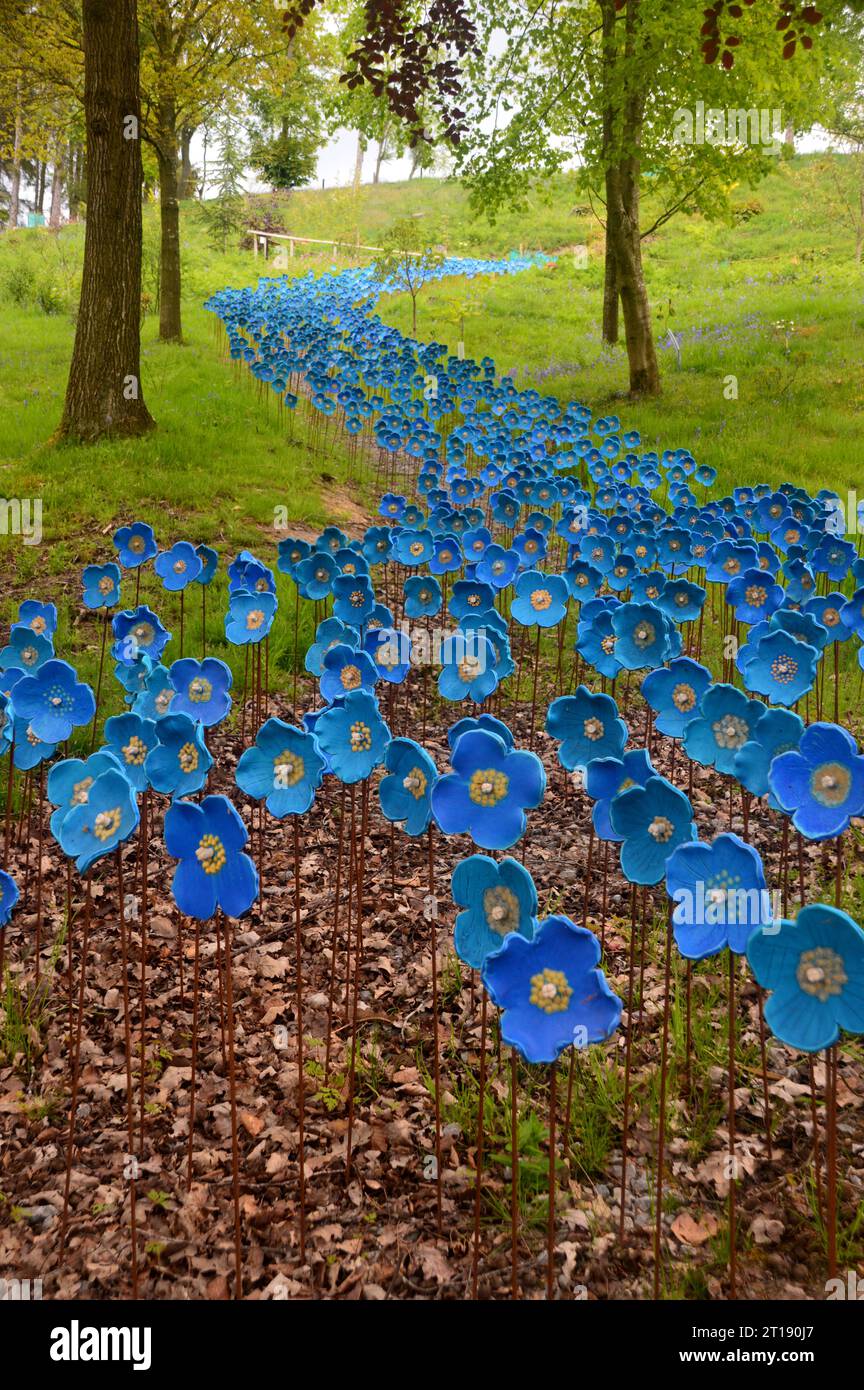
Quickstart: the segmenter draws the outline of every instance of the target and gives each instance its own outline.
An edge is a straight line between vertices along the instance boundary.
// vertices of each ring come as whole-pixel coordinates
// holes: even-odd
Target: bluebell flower
[[[339,571],[335,560],[331,554],[316,550],[295,566],[293,576],[302,597],[314,600],[323,599],[331,593],[331,585]]]
[[[848,827],[851,818],[860,816],[864,810],[864,758],[859,754],[855,740],[843,727],[819,721],[804,730],[797,750],[784,752],[773,759],[768,774],[769,786],[781,807],[791,814],[794,827],[810,840],[823,840],[841,835]]]
[[[500,949],[506,936],[516,931],[529,941],[534,935],[538,906],[537,892],[531,874],[517,861],[508,857],[498,863],[488,856],[475,854],[457,864],[452,876],[452,894],[455,903],[463,909],[456,918],[454,940],[455,952],[464,963],[474,969],[480,969],[488,956]]]
[[[515,596],[510,609],[512,617],[524,626],[554,627],[565,618],[569,593],[567,582],[561,575],[546,575],[536,569],[521,572],[515,583]]]
[[[390,736],[389,728],[381,716],[374,696],[363,690],[353,690],[345,698],[343,703],[332,705],[318,717],[315,730],[320,749],[334,773],[343,783],[354,784],[368,777],[372,770],[383,761]]]
[[[497,735],[509,750],[514,747],[514,737],[508,726],[502,721],[485,712],[475,716],[466,716],[452,725],[447,731],[448,744],[452,752],[460,736],[472,729],[482,729]]]
[[[772,703],[792,706],[813,687],[820,655],[815,648],[778,629],[761,635],[748,657],[742,652],[742,671],[747,688],[768,697]]]
[[[152,787],[158,792],[178,797],[191,795],[204,787],[213,760],[206,746],[201,726],[186,715],[171,713],[156,721],[157,744],[147,755],[145,762],[145,773]]]
[[[243,851],[248,839],[248,833],[236,809],[223,795],[210,795],[199,804],[187,801],[174,802],[165,815],[164,838],[167,852],[179,861],[172,882],[173,896],[181,912],[199,920],[211,920],[218,906],[228,917],[240,918],[250,909],[258,895],[258,875],[253,861]]]
[[[147,755],[157,742],[156,723],[131,712],[115,716],[106,720],[104,731],[105,749],[114,755],[121,770],[136,792],[142,793],[148,786],[145,764]]]
[[[27,721],[35,736],[48,743],[60,743],[69,737],[74,727],[89,723],[95,715],[95,699],[91,688],[78,680],[74,669],[64,661],[54,658],[42,665],[34,675],[25,676],[15,685],[14,704],[16,714]]]
[[[482,969],[482,980],[493,1002],[501,1009],[501,1038],[531,1063],[551,1063],[570,1046],[582,1047],[607,1040],[619,1025],[623,1002],[612,992],[600,967],[600,945],[593,933],[562,916],[550,916],[541,923],[530,941],[515,931],[506,936],[500,950],[487,956]]]
[[[721,683],[710,686],[702,698],[698,716],[688,723],[683,733],[683,746],[688,757],[706,766],[714,765],[720,773],[734,773],[734,761],[736,752],[753,737],[753,730],[765,707],[759,700],[752,700],[732,685]]]
[[[736,752],[733,771],[735,776],[746,790],[756,797],[768,796],[770,806],[775,810],[782,809],[770,791],[768,775],[772,760],[783,752],[797,750],[804,727],[803,720],[794,712],[784,709],[766,709],[755,725],[750,740]]]
[[[225,616],[225,632],[227,640],[235,645],[257,644],[261,642],[269,633],[278,604],[276,598],[268,592],[254,594],[238,589],[230,597],[228,610]]]
[[[368,575],[351,576],[343,573],[333,578],[332,589],[334,600],[333,615],[352,627],[361,628],[365,624],[375,605],[374,591]]]
[[[192,544],[187,541],[178,541],[169,550],[160,552],[154,562],[154,570],[161,579],[165,589],[171,592],[184,591],[189,583],[197,579],[203,567],[201,558]]]
[[[169,680],[177,693],[171,707],[173,714],[186,714],[207,728],[221,722],[231,708],[232,700],[230,694],[233,678],[230,668],[222,661],[215,658],[206,658],[200,662],[192,658],[184,658],[173,662],[169,670]]]
[[[256,800],[264,799],[268,811],[276,818],[305,814],[311,806],[327,766],[313,734],[290,725],[273,716],[260,727],[253,746],[244,751],[237,764],[236,781],[241,790]]]
[[[7,646],[0,651],[0,670],[9,671],[17,669],[26,674],[32,674],[38,671],[54,654],[52,639],[46,634],[39,634],[24,626],[14,626],[10,632],[10,640]]]
[[[114,615],[112,622],[112,630],[115,641],[112,646],[112,654],[116,660],[126,665],[133,665],[141,653],[146,655],[157,664],[172,635],[147,605],[139,605],[136,609],[122,611]]]
[[[648,673],[642,682],[641,691],[644,698],[656,715],[656,726],[659,732],[674,738],[680,738],[686,726],[697,715],[702,697],[711,683],[711,676],[707,668],[687,657],[679,657],[666,667],[660,667]]]
[[[610,695],[590,692],[585,685],[580,685],[573,695],[560,696],[550,704],[546,720],[546,732],[561,744],[558,752],[559,760],[568,771],[585,767],[596,758],[621,758],[627,739],[627,725],[619,718],[617,704]]]
[[[658,776],[652,765],[646,748],[625,751],[620,757],[600,757],[592,760],[585,769],[584,785],[586,793],[595,803],[592,809],[592,820],[595,832],[601,840],[615,842],[622,839],[613,828],[610,815],[612,802],[617,795],[631,786],[645,786],[649,778]]]
[[[357,650],[347,645],[340,644],[329,649],[324,655],[319,686],[323,698],[330,703],[335,699],[357,690],[374,691],[377,675],[375,664],[366,652]]]
[[[119,566],[112,562],[102,565],[87,565],[82,573],[83,601],[86,607],[93,609],[113,607],[120,601],[120,588],[121,574]]]
[[[14,879],[6,871],[0,870],[0,930],[8,924],[13,910],[19,898],[19,891]]]
[[[133,833],[140,821],[135,793],[130,783],[120,770],[109,769],[96,777],[89,789],[86,802],[74,806],[63,819],[59,827],[60,844],[64,853],[75,860],[79,873],[85,873],[96,860],[111,853]]]
[[[113,544],[118,553],[119,562],[124,568],[131,569],[139,567],[157,554],[157,547],[152,527],[142,522],[135,522],[130,525],[121,527],[114,533]]]
[[[623,791],[613,798],[610,810],[611,825],[616,835],[621,837],[621,868],[629,882],[644,885],[657,884],[663,876],[669,855],[681,844],[698,838],[691,805],[687,796],[660,776],[648,779],[644,786],[635,786]]]
[[[435,616],[441,608],[442,598],[441,587],[437,579],[432,576],[409,576],[404,582],[404,611],[406,616],[412,619]]]
[[[499,737],[482,729],[465,732],[458,740],[450,755],[453,773],[439,778],[432,793],[433,814],[441,830],[447,835],[468,833],[482,849],[506,849],[516,843],[526,828],[525,810],[537,807],[543,799],[546,781],[544,768],[535,754],[525,751],[510,751]]]
[[[838,1042],[842,1030],[855,1035],[864,1032],[864,932],[844,911],[821,903],[805,906],[794,921],[783,920],[753,934],[747,948],[748,962],[759,985],[771,993],[765,1005],[765,1019],[774,1035],[785,1044],[807,1052],[817,1052]]]
[[[410,836],[419,836],[427,830],[432,816],[431,800],[432,790],[437,778],[437,769],[429,754],[410,738],[397,738],[389,743],[385,757],[387,773],[378,786],[382,813],[389,822],[404,822],[404,831]]]
[[[674,938],[681,954],[691,960],[705,959],[728,947],[734,954],[743,954],[754,929],[772,925],[774,917],[761,858],[754,848],[733,833],[722,833],[710,844],[697,842],[680,845],[669,857],[666,867],[667,892],[675,904],[672,917]]]
[[[57,610],[55,604],[28,598],[20,603],[16,622],[12,626],[13,631],[19,627],[27,628],[34,634],[52,639],[57,627]]]
[[[194,582],[202,586],[208,586],[214,578],[218,564],[218,552],[213,548],[200,543],[196,548],[196,553],[201,561],[202,568],[196,577]]]

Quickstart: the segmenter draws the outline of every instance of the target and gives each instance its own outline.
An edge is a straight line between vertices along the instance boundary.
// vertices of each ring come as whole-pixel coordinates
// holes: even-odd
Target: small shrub
[[[4,283],[4,289],[7,296],[15,305],[24,306],[31,302],[34,290],[35,276],[32,266],[25,262],[11,266],[7,273]]]

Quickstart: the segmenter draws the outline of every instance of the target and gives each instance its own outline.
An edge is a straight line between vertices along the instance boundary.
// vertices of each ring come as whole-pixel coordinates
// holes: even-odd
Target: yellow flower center
[[[147,752],[147,747],[141,738],[137,735],[132,735],[128,743],[122,746],[122,750],[126,763],[137,766],[143,765]]]
[[[211,875],[219,873],[226,863],[226,852],[223,844],[217,836],[208,833],[203,836],[195,852],[198,861],[205,873]]]
[[[472,774],[469,784],[469,795],[472,801],[484,807],[489,807],[493,806],[506,797],[510,780],[503,772],[492,769],[479,769]]]
[[[206,703],[211,699],[213,691],[211,682],[202,677],[197,677],[190,682],[188,689],[188,695],[190,700],[197,703]]]
[[[422,799],[426,789],[427,783],[427,779],[425,774],[422,769],[418,767],[413,767],[403,780],[403,787],[417,800]]]
[[[508,934],[518,927],[519,919],[519,904],[516,895],[506,887],[499,885],[485,890],[483,900],[486,921],[491,930],[503,936]]]
[[[563,972],[547,968],[531,977],[530,1002],[548,1014],[566,1011],[573,992]]]
[[[546,588],[542,588],[533,591],[530,599],[532,608],[538,611],[548,610],[553,600],[550,593]]]
[[[811,777],[811,791],[815,799],[822,805],[833,807],[841,805],[845,802],[849,794],[851,783],[851,771],[841,763],[825,763],[816,768]]]
[[[247,614],[246,621],[247,630],[257,630],[263,625],[265,618],[263,610],[252,610]]]
[[[370,728],[364,723],[359,721],[351,725],[349,735],[351,750],[357,752],[371,750],[372,740],[372,736]]]
[[[178,761],[181,769],[186,775],[197,770],[199,761],[199,755],[195,744],[188,742],[180,748],[178,755]]]
[[[305,768],[304,761],[300,756],[287,749],[275,756],[273,764],[275,785],[280,788],[293,787],[303,779]]]
[[[829,997],[841,994],[844,986],[848,981],[843,959],[829,947],[818,947],[802,953],[797,966],[796,977],[800,988],[807,994],[817,998],[824,1004]]]
[[[654,818],[648,827],[648,833],[657,843],[666,843],[671,837],[674,831],[674,824],[666,817],[661,815]]]
[[[95,836],[104,842],[109,840],[120,828],[122,816],[120,806],[109,810],[105,810],[98,813],[94,820],[93,832]]]
[[[340,675],[340,680],[345,690],[352,690],[358,688],[362,682],[361,673],[356,665],[350,664],[342,668]]]

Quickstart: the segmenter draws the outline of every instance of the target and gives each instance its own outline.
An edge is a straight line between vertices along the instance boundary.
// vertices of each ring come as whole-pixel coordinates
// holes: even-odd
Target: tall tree
[[[141,175],[138,31],[135,0],[83,0],[84,102],[87,147],[88,195],[82,287],[72,357],[59,438],[91,441],[107,435],[138,435],[154,426],[144,401],[140,382]]]

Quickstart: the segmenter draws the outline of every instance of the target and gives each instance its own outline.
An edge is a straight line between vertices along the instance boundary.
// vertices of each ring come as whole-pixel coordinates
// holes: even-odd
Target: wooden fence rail
[[[348,251],[361,251],[381,254],[385,248],[365,245],[357,241],[353,242],[335,239],[322,239],[250,228],[246,231],[253,239],[253,253],[257,257],[260,246],[263,246],[265,260],[268,259],[270,241],[288,242],[288,256],[293,259],[295,243],[329,246],[336,250],[341,247]],[[410,252],[411,255],[421,255],[423,252]]]

